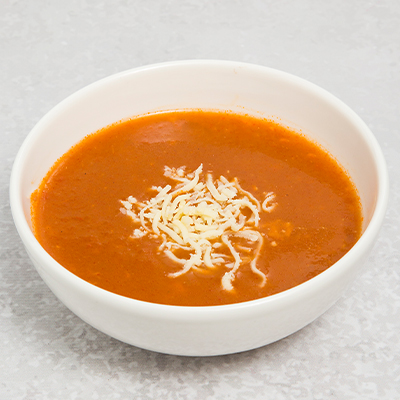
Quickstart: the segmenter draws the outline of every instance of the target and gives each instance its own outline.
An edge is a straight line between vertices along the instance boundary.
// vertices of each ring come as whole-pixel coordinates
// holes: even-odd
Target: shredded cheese
[[[230,181],[222,175],[214,181],[212,174],[208,173],[203,177],[203,165],[201,164],[194,172],[186,172],[186,167],[172,168],[165,166],[163,175],[175,182],[175,186],[152,187],[157,195],[142,203],[132,196],[120,201],[122,205],[120,211],[130,217],[139,226],[133,231],[132,238],[137,239],[146,236],[162,239],[162,243],[158,249],[182,268],[177,271],[169,273],[169,277],[178,277],[192,270],[207,271],[223,264],[228,270],[222,277],[221,283],[223,290],[232,291],[234,279],[239,268],[246,263],[250,265],[252,272],[260,277],[260,287],[264,286],[267,281],[266,275],[256,267],[264,239],[258,229],[260,218],[260,212],[272,212],[276,206],[274,192],[267,193],[263,202],[259,202],[252,194],[241,187],[237,178]]]

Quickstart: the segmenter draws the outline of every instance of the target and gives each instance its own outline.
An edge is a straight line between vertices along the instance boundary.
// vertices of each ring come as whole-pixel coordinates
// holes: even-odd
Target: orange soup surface
[[[360,202],[356,189],[346,173],[328,153],[301,135],[271,121],[232,113],[194,110],[150,114],[114,124],[86,137],[56,162],[31,198],[32,221],[35,235],[45,250],[64,267],[84,280],[109,291],[132,298],[161,304],[195,306],[230,304],[265,297],[296,286],[324,271],[343,256],[355,243],[361,235],[362,217]]]

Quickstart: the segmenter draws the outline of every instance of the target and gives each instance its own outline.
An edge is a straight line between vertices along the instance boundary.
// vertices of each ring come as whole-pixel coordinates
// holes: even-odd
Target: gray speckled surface
[[[325,2],[314,0],[293,1],[285,0],[136,1],[116,0],[25,1],[1,0],[0,5],[0,347],[0,399],[241,399],[400,399],[400,43],[400,3],[396,0],[356,1],[336,0]],[[186,358],[152,353],[116,341],[90,327],[74,315],[57,300],[41,280],[28,259],[12,222],[8,197],[9,178],[13,160],[23,140],[33,126],[47,111],[72,92],[98,79],[119,71],[151,63],[189,58],[213,58],[250,62],[281,69],[312,81],[336,95],[356,111],[374,132],[383,149],[389,168],[391,183],[391,196],[387,216],[378,241],[358,278],[336,305],[313,323],[290,337],[263,348],[240,354],[209,358]]]

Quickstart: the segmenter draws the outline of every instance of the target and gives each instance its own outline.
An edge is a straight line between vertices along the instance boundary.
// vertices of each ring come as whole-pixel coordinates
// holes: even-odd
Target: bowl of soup
[[[28,254],[44,282],[69,309],[93,327],[119,340],[142,348],[164,353],[191,356],[221,355],[254,349],[284,338],[310,323],[332,306],[357,274],[375,241],[384,217],[388,196],[387,170],[378,142],[366,125],[351,109],[326,91],[298,77],[265,67],[229,61],[196,60],[158,64],[122,72],[89,85],[64,100],[43,117],[27,136],[15,160],[10,183],[10,201],[15,224]]]

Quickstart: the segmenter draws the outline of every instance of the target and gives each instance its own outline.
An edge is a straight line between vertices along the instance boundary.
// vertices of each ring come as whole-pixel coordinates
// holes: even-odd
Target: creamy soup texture
[[[46,251],[64,267],[81,278],[106,290],[135,299],[164,304],[193,306],[237,303],[271,295],[298,285],[324,271],[343,256],[356,242],[361,234],[362,214],[357,191],[346,172],[325,150],[302,135],[271,121],[234,113],[193,110],[151,114],[116,123],[86,137],[57,161],[31,198],[32,221],[35,235]]]

